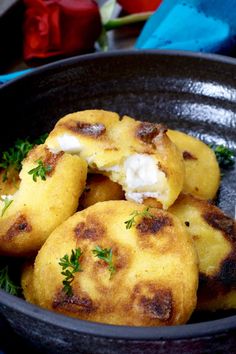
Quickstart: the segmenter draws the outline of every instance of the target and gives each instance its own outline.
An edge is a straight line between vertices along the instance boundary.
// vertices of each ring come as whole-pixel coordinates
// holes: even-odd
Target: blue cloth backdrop
[[[163,0],[162,4],[146,23],[136,43],[135,47],[139,49],[170,49],[214,53],[229,54],[235,49],[236,35],[236,0]]]

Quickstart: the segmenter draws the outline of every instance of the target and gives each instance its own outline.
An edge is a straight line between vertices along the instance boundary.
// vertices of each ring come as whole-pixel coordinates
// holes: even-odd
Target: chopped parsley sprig
[[[110,273],[110,278],[113,276],[116,270],[116,269],[113,263],[113,257],[112,248],[106,249],[108,248],[103,248],[103,250],[100,246],[96,246],[92,251],[94,255],[108,264],[108,269]]]
[[[210,146],[213,150],[214,151],[218,162],[220,167],[222,168],[226,168],[231,167],[234,165],[235,161],[235,156],[234,152],[227,147],[223,145],[217,145],[211,144]]]
[[[36,161],[35,161],[38,165],[34,168],[29,171],[28,170],[28,174],[32,175],[33,181],[36,182],[37,182],[37,178],[41,178],[44,182],[46,179],[46,174],[52,170],[52,167],[50,165],[44,164],[42,160],[40,159]]]
[[[0,270],[0,288],[4,290],[12,295],[18,296],[21,292],[21,288],[19,286],[15,285],[13,281],[10,278],[9,274],[9,270],[8,266],[6,266],[1,269]]]
[[[138,210],[133,211],[130,215],[132,217],[128,220],[124,222],[126,226],[126,229],[129,229],[136,225],[136,220],[134,219],[138,216],[146,217],[148,218],[152,218],[155,216],[149,212],[150,207],[146,207],[143,211],[136,211]]]
[[[13,201],[13,199],[11,197],[7,196],[1,196],[1,198],[4,204],[1,212],[1,217],[3,216],[6,211]]]
[[[48,135],[49,134],[45,134],[41,136],[36,140],[31,143],[28,139],[22,140],[24,139],[17,139],[14,145],[7,150],[2,152],[2,156],[0,160],[0,166],[4,171],[2,178],[3,182],[7,181],[10,169],[11,170],[12,169],[18,172],[20,171],[22,167],[22,163],[23,159],[27,156],[28,152],[36,145],[44,143]]]
[[[82,256],[82,252],[80,248],[71,251],[71,253],[70,258],[67,254],[63,256],[60,260],[59,264],[62,268],[63,271],[61,273],[65,278],[63,281],[63,286],[64,284],[63,290],[68,296],[72,296],[73,294],[71,283],[73,282],[74,278],[74,274],[78,272],[82,272],[80,261],[80,257]]]

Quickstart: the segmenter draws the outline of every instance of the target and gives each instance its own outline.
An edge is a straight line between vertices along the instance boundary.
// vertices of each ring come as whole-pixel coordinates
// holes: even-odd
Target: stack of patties
[[[214,310],[236,307],[235,292],[235,222],[205,200],[215,198],[220,182],[220,170],[214,153],[207,145],[195,138],[181,132],[170,130],[160,124],[141,122],[127,116],[121,117],[116,113],[100,110],[88,110],[70,114],[59,120],[44,144],[31,151],[23,164],[19,189],[13,196],[13,201],[4,213],[1,221],[0,252],[5,255],[24,256],[40,250],[35,260],[26,263],[22,275],[22,286],[26,300],[40,306],[77,318],[120,325],[149,326],[170,325],[186,323],[195,309]],[[45,179],[32,179],[34,168],[40,163],[46,168]],[[198,288],[199,273],[201,282]]]

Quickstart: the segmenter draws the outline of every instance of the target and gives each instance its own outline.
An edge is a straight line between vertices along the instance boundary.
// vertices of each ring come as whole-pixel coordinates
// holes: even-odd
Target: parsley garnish
[[[44,144],[45,140],[46,140],[49,134],[47,133],[44,134],[40,136],[36,139],[34,140],[33,144],[36,145]]]
[[[36,145],[44,143],[46,139],[48,134],[44,134],[32,143],[30,143],[26,138],[25,140],[19,139],[15,142],[14,146],[9,148],[7,151],[2,152],[2,157],[0,163],[0,168],[4,168],[4,172],[2,178],[3,182],[5,182],[8,178],[8,176],[10,169],[16,170],[18,172],[20,171],[22,167],[22,163],[23,159],[27,156],[28,152]]]
[[[60,273],[66,277],[63,281],[63,286],[64,284],[63,290],[68,296],[72,296],[73,294],[71,283],[72,283],[74,279],[74,275],[76,272],[80,272],[82,271],[81,266],[79,260],[82,254],[82,252],[80,248],[77,249],[72,251],[70,258],[67,254],[63,256],[60,260],[59,264],[62,268],[63,272]]]
[[[235,157],[234,152],[225,146],[223,145],[215,145],[213,144],[209,146],[214,150],[218,162],[220,167],[223,168],[225,168],[233,166],[235,162]]]
[[[1,217],[3,216],[6,211],[13,201],[14,200],[6,196],[3,198],[3,196],[0,198],[2,198],[4,205],[1,213]]]
[[[39,160],[35,161],[38,165],[34,168],[29,171],[28,170],[28,174],[32,175],[34,183],[35,182],[37,182],[37,178],[41,177],[40,178],[45,181],[46,179],[46,174],[52,170],[52,167],[49,165],[45,165],[42,161],[40,158]]]
[[[136,210],[131,213],[130,216],[133,216],[130,219],[124,222],[126,225],[126,229],[130,229],[131,227],[136,225],[136,223],[135,219],[137,216],[141,216],[149,218],[153,218],[155,216],[149,212],[150,207],[148,207],[144,209],[144,210],[140,212]]]
[[[2,153],[2,158],[0,163],[0,167],[4,169],[3,180],[4,183],[8,178],[8,174],[11,168],[17,171],[18,172],[21,170],[22,166],[21,161],[25,158],[29,151],[33,148],[33,144],[26,140],[20,140],[18,139],[15,144],[14,147],[9,148],[9,150]]]
[[[9,276],[9,271],[8,266],[3,267],[5,268],[0,269],[0,288],[4,290],[12,295],[16,295],[15,296],[19,295],[21,288],[13,283]]]
[[[104,261],[108,264],[108,269],[110,272],[110,278],[112,277],[116,270],[114,265],[113,263],[112,256],[113,256],[112,252],[112,248],[108,249],[106,248],[102,249],[100,246],[96,246],[92,251],[95,256]]]

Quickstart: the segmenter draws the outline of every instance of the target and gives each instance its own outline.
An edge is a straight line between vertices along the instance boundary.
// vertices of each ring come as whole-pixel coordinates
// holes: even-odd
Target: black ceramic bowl
[[[123,52],[104,55],[92,55],[70,59],[40,68],[24,77],[4,86],[0,89],[1,117],[2,128],[0,132],[1,148],[9,146],[16,138],[30,136],[34,138],[51,129],[59,117],[69,112],[91,108],[101,108],[115,111],[121,114],[128,114],[137,118],[165,123],[170,127],[189,132],[199,137],[208,143],[222,143],[236,150],[236,60],[217,56],[158,51],[156,52]],[[41,309],[0,290],[0,313],[17,333],[24,337],[36,347],[50,353],[124,354],[155,353],[236,353],[236,317],[230,313],[193,317],[189,324],[180,326],[147,328],[128,327],[107,325],[77,320]],[[235,168],[225,172],[219,195],[219,206],[233,217],[236,197],[236,187]]]

